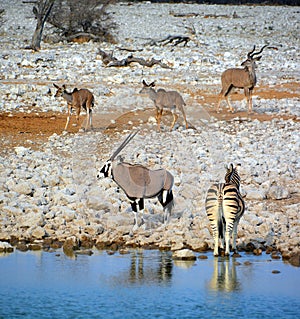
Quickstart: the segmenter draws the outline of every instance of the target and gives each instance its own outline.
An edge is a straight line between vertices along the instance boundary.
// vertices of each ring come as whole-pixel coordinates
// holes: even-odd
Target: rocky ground
[[[29,42],[35,26],[30,5],[15,1],[4,1],[1,6],[6,10],[5,23],[1,26],[0,123],[0,209],[1,215],[0,238],[3,247],[9,243],[23,249],[39,247],[57,247],[67,243],[74,247],[117,249],[121,247],[151,247],[176,250],[187,248],[197,251],[213,249],[213,241],[204,207],[205,194],[211,182],[224,180],[225,165],[231,162],[238,165],[247,208],[238,230],[238,247],[244,250],[262,249],[281,253],[286,259],[300,252],[299,173],[300,169],[299,102],[299,9],[295,7],[268,7],[268,14],[263,6],[224,6],[184,4],[117,4],[110,9],[119,27],[116,45],[97,43],[42,43],[42,50],[36,53],[23,49]],[[175,176],[175,206],[170,222],[166,225],[162,224],[162,209],[157,200],[147,200],[144,215],[145,224],[132,234],[133,218],[128,200],[111,179],[97,179],[97,172],[128,133],[137,128],[141,131],[122,153],[127,161],[140,163],[151,168],[165,167]],[[230,114],[224,104],[221,113],[215,113],[217,94],[220,89],[220,75],[227,67],[238,67],[255,43],[259,48],[268,42],[278,50],[265,50],[257,70],[258,84],[254,91],[254,114],[248,116],[241,91],[237,91],[230,97],[237,112]],[[181,116],[173,132],[167,131],[172,118],[168,113],[163,118],[163,128],[161,134],[156,131],[153,105],[149,98],[139,94],[142,79],[156,82],[156,86],[179,91],[186,101],[186,112],[191,129],[185,130]],[[66,119],[66,103],[60,99],[55,99],[53,83],[65,84],[70,88],[88,88],[94,93],[96,101],[93,120],[94,130],[82,133],[79,128],[71,125],[68,133],[63,132]],[[171,69],[154,66],[149,68],[136,64],[121,68],[104,66],[97,52],[100,48],[122,59],[128,55],[128,50],[135,50],[134,57],[162,59]],[[186,26],[194,26],[197,36],[186,47],[150,45],[151,39],[157,40],[172,35],[187,35]],[[44,34],[52,34],[49,25]]]

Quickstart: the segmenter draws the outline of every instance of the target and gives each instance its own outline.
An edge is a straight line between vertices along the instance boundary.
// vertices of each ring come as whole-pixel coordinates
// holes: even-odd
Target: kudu
[[[179,116],[176,113],[176,107],[180,110],[184,118],[186,129],[188,128],[188,125],[184,109],[183,107],[186,105],[181,95],[176,91],[167,91],[163,89],[159,89],[156,91],[152,88],[155,86],[154,81],[148,85],[143,79],[143,87],[139,93],[146,93],[154,103],[156,108],[156,118],[158,129],[161,132],[160,124],[164,108],[169,109],[173,116],[173,121],[170,127],[170,131],[172,130]]]
[[[100,172],[106,177],[110,176],[120,188],[124,191],[130,202],[134,215],[135,215],[134,220],[133,232],[138,228],[138,210],[144,210],[144,199],[157,197],[164,210],[164,224],[168,221],[170,215],[174,204],[172,188],[175,179],[171,173],[164,169],[151,170],[148,168],[139,164],[132,164],[124,162],[122,156],[117,156],[132,139],[136,135],[138,131],[129,134],[101,169]],[[102,175],[98,174],[98,178]]]
[[[64,131],[66,131],[69,123],[73,108],[74,110],[75,108],[77,124],[79,123],[79,117],[82,107],[86,111],[87,115],[86,119],[85,130],[87,130],[88,124],[92,130],[92,109],[94,105],[94,97],[92,93],[87,89],[79,89],[75,88],[71,93],[66,91],[66,86],[64,85],[61,87],[53,83],[54,86],[57,90],[55,97],[63,97],[67,101],[68,109],[68,114],[66,123]]]
[[[255,52],[255,45],[252,50],[247,55],[247,59],[240,64],[245,68],[231,68],[224,71],[221,76],[222,89],[219,95],[217,107],[217,112],[219,112],[220,103],[223,98],[225,98],[231,112],[232,112],[233,114],[234,110],[228,98],[228,96],[232,89],[235,88],[244,89],[244,93],[247,99],[248,109],[248,114],[252,113],[252,92],[255,86],[257,81],[255,71],[257,65],[256,65],[255,61],[259,61],[262,56],[253,57],[260,54],[261,54],[268,45],[264,45],[259,52]]]

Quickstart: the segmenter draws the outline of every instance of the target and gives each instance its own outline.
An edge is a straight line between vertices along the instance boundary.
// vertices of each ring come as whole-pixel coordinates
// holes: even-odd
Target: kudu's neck
[[[71,103],[72,101],[72,93],[66,92],[68,91],[63,91],[62,96],[68,103]]]
[[[249,81],[252,86],[255,86],[256,84],[257,78],[256,80],[255,65],[253,61],[252,63],[251,63],[245,67],[245,68],[249,75]]]
[[[153,88],[149,88],[148,93],[150,99],[154,101],[155,101],[157,97],[157,93]]]

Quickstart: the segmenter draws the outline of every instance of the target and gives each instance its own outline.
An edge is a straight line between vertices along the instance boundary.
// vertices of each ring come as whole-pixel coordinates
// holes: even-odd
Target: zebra
[[[218,246],[220,237],[221,241],[221,249],[224,249],[224,236],[225,238],[225,255],[230,255],[230,239],[232,236],[232,247],[234,252],[236,252],[236,245],[237,229],[240,219],[243,215],[245,210],[245,203],[240,193],[240,177],[235,166],[231,163],[228,167],[225,176],[225,183],[216,183],[211,185],[207,192],[206,200],[205,202],[206,212],[211,225],[214,239],[214,256],[219,256]]]

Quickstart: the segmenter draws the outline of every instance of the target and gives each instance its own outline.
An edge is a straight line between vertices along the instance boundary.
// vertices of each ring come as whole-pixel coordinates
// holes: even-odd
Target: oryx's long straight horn
[[[111,161],[113,161],[116,157],[124,148],[135,136],[139,131],[140,130],[135,131],[134,133],[130,133],[117,149],[112,155],[110,158]]]

